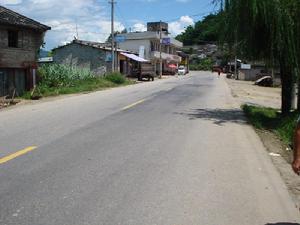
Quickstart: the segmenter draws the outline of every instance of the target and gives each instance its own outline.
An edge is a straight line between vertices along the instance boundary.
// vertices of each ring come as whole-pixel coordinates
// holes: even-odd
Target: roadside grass
[[[113,73],[112,73],[105,76],[105,78],[106,80],[111,82],[115,84],[125,84],[127,80],[126,79],[124,76],[117,72]]]
[[[119,73],[115,73],[109,74],[103,77],[99,77],[95,75],[89,71],[85,69],[76,68],[72,68],[62,65],[55,64],[53,65],[46,65],[41,67],[38,72],[40,79],[36,88],[33,92],[27,92],[21,97],[27,99],[34,99],[37,97],[45,97],[61,95],[66,94],[70,94],[86,92],[90,92],[104,89],[109,88],[134,84],[134,81],[129,80]]]
[[[67,94],[71,94],[96,91],[101,90],[103,90],[109,88],[134,84],[134,82],[129,80],[121,84],[117,84],[103,78],[93,78],[85,80],[75,82],[73,86],[50,87],[42,85],[37,85],[37,89],[33,95],[32,96],[31,92],[27,92],[21,97],[25,99],[30,99],[34,96],[39,95],[42,97],[47,97],[61,95]]]
[[[246,115],[250,123],[256,128],[260,130],[267,130],[272,132],[279,136],[282,141],[286,144],[291,144],[293,140],[293,136],[299,114],[299,112],[292,112],[284,116],[279,113],[277,109],[269,108],[254,106],[247,105],[243,105],[242,108]]]

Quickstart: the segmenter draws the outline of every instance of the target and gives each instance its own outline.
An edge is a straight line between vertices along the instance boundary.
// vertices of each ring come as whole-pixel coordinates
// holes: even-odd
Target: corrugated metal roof
[[[51,29],[51,28],[38,22],[34,20],[24,16],[18,13],[6,8],[2,6],[0,6],[0,24],[17,26],[20,27],[24,27],[33,29],[37,30],[46,31]]]
[[[76,39],[72,41],[72,42],[65,45],[61,46],[58,47],[53,49],[54,50],[66,47],[67,46],[73,44],[79,44],[84,46],[88,46],[94,48],[100,49],[103,50],[110,51],[112,50],[111,47],[110,43],[103,43],[88,41],[80,40]],[[117,52],[125,52],[130,53],[130,51],[119,49],[117,49]]]
[[[149,61],[142,58],[133,54],[125,53],[120,53],[125,56],[126,56],[126,57],[134,60],[138,62],[149,62]]]

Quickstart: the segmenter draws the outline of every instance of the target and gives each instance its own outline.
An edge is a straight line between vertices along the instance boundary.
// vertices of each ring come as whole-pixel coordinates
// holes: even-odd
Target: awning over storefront
[[[138,62],[149,62],[149,61],[137,56],[133,54],[125,53],[122,52],[121,55],[125,55],[124,56]]]
[[[173,64],[169,64],[168,67],[173,69],[177,69],[177,65]]]

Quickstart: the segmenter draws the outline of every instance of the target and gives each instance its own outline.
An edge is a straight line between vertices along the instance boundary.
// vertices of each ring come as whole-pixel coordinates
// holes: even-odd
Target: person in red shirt
[[[294,136],[294,152],[292,166],[294,172],[298,175],[300,175],[300,116],[297,123],[297,125]]]

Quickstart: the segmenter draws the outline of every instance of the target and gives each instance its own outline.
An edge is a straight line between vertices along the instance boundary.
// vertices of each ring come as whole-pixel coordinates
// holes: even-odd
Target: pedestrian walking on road
[[[300,175],[300,116],[297,122],[297,125],[294,136],[294,156],[292,164],[292,167],[294,171],[297,175]]]

